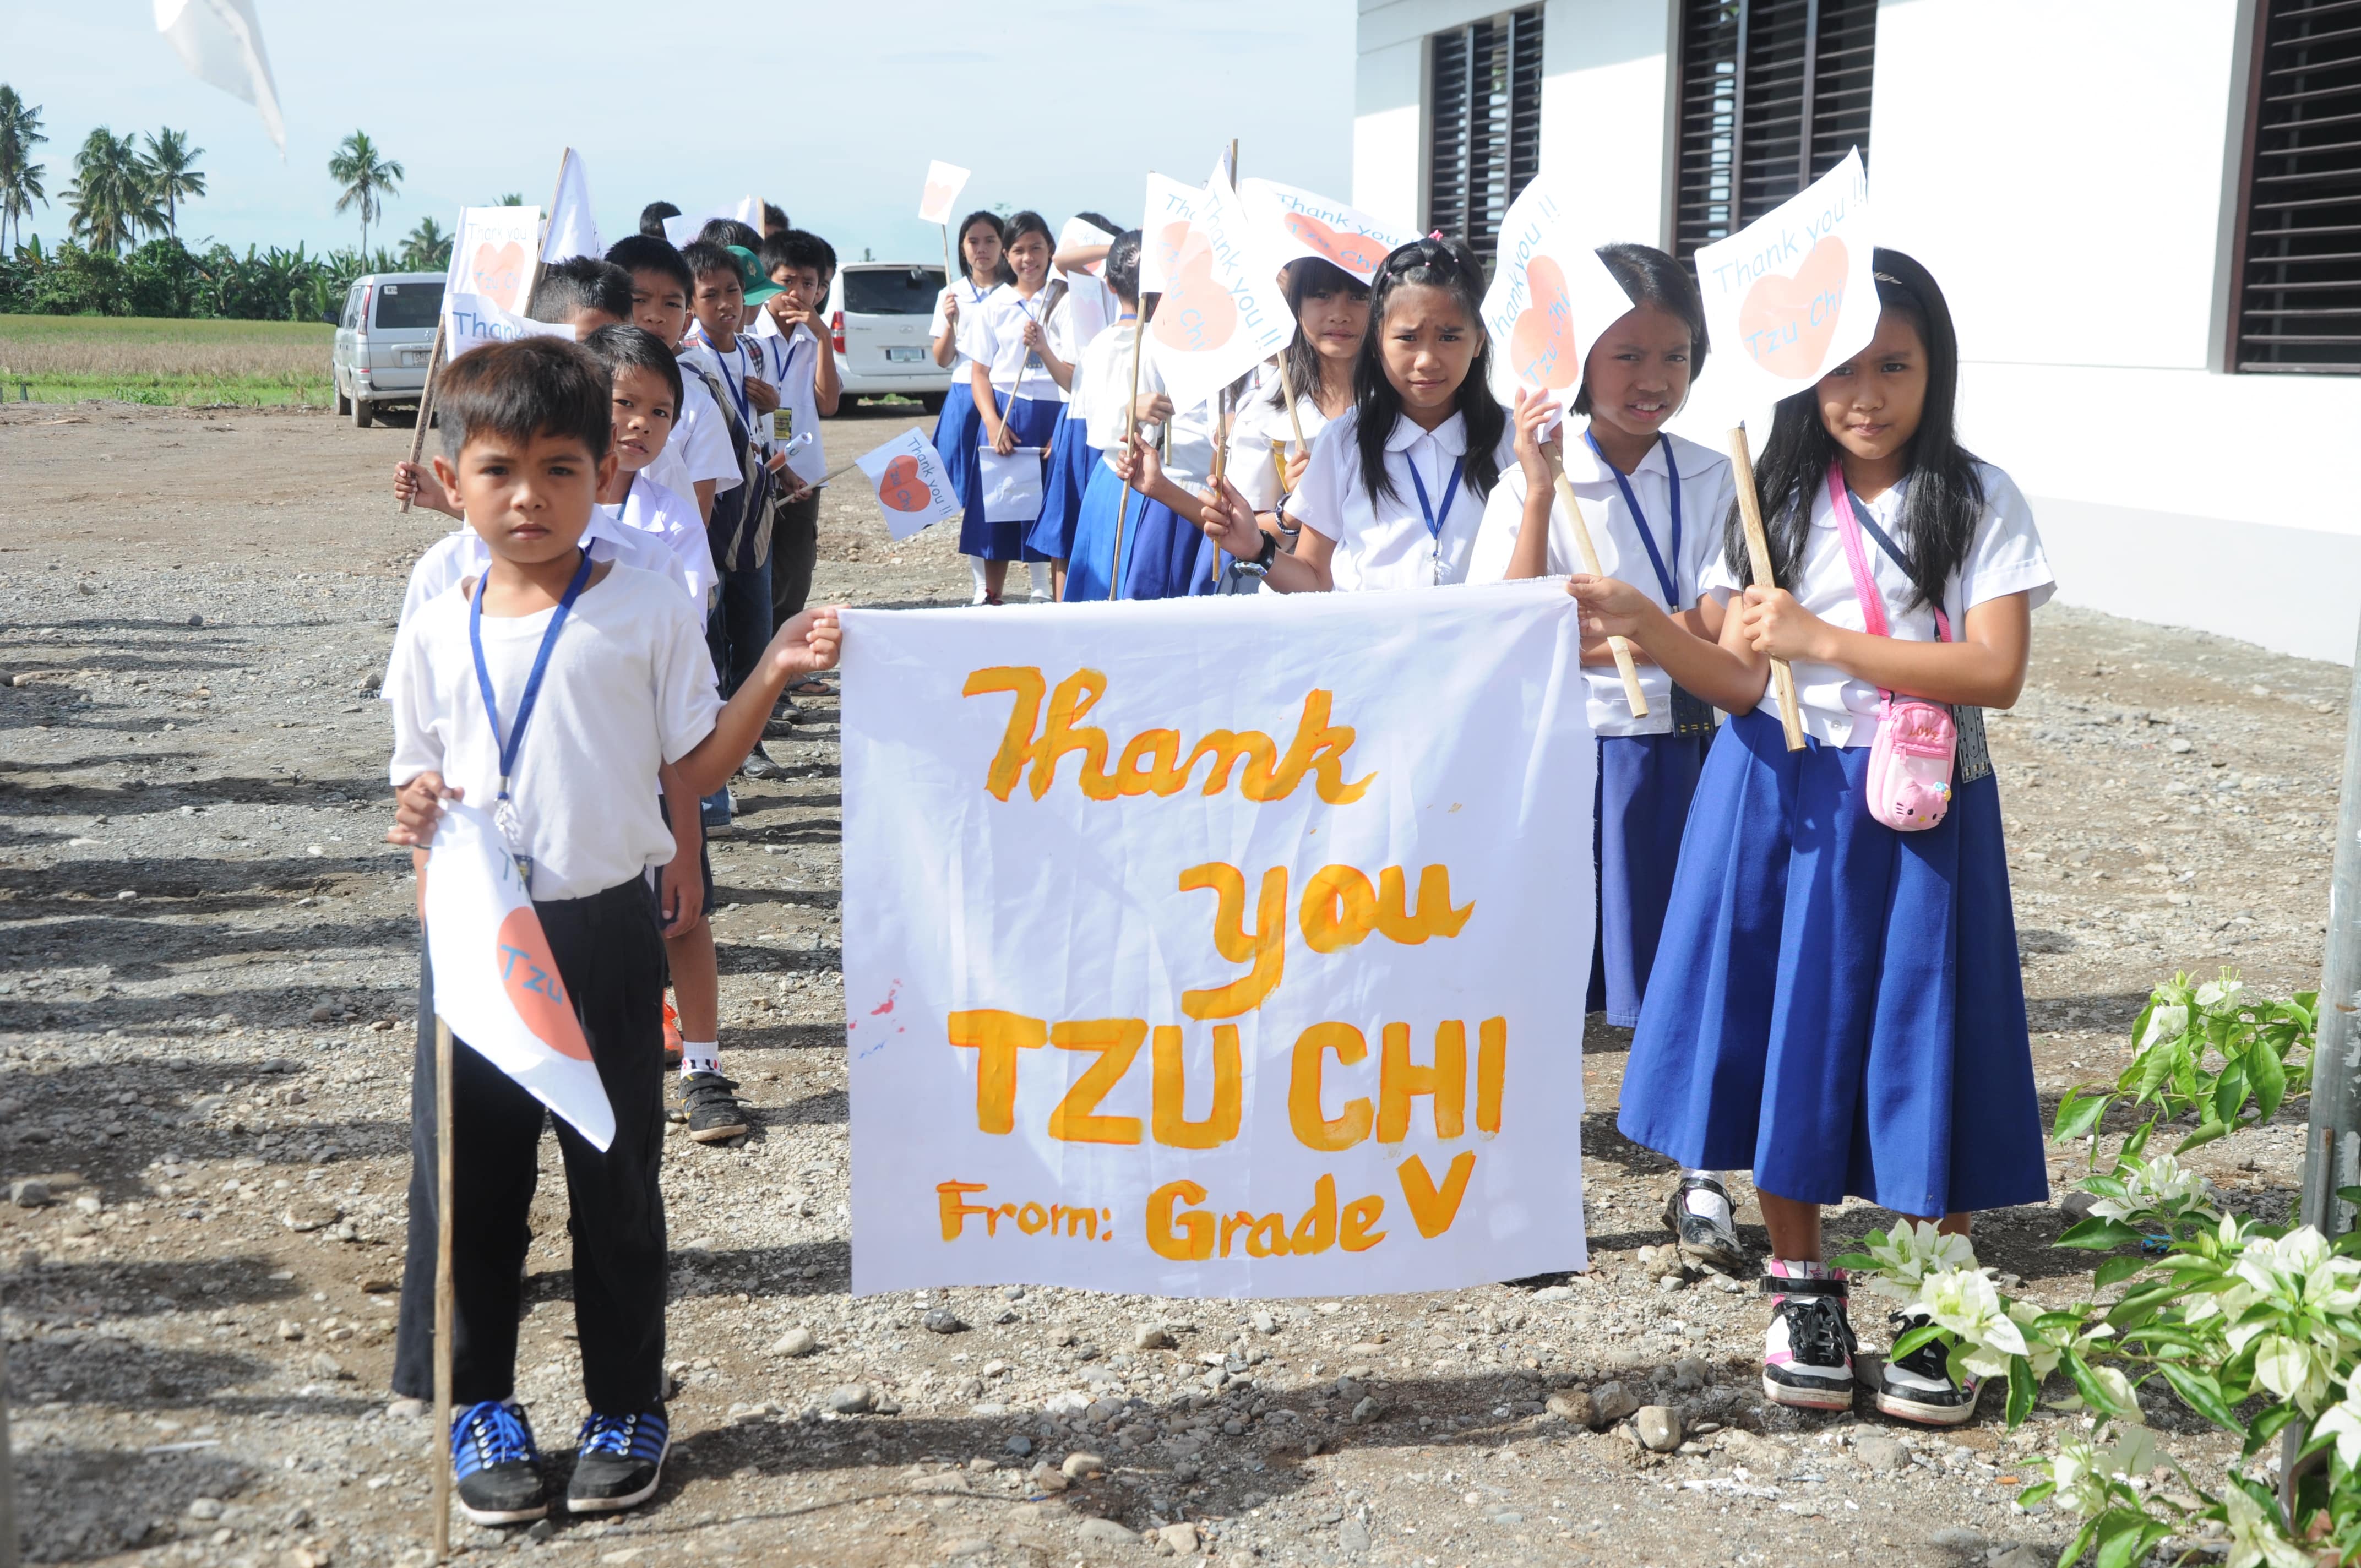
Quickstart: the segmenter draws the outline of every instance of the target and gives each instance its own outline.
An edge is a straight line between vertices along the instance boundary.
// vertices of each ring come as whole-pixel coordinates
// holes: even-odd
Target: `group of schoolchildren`
[[[1980,712],[2014,703],[2026,673],[2031,614],[2054,586],[2028,506],[2007,475],[1967,452],[1954,429],[1959,345],[1940,287],[1909,255],[1876,251],[1877,330],[1861,352],[1779,405],[1755,468],[1773,581],[1754,577],[1727,457],[1666,431],[1708,357],[1704,308],[1688,269],[1658,248],[1619,242],[1598,251],[1631,306],[1592,346],[1574,397],[1494,400],[1480,308],[1487,269],[1461,239],[1415,240],[1362,277],[1316,258],[1290,262],[1282,279],[1300,329],[1276,366],[1196,408],[1174,407],[1139,341],[1138,230],[1059,250],[1038,215],[974,214],[956,232],[962,266],[934,318],[936,359],[954,372],[935,441],[968,506],[961,531],[979,604],[1002,601],[1010,562],[1027,563],[1035,598],[1072,602],[1235,592],[1407,590],[1563,574],[1578,609],[1587,712],[1598,750],[1593,815],[1598,922],[1586,1008],[1633,1031],[1618,1126],[1679,1166],[1664,1214],[1682,1250],[1726,1271],[1750,1267],[1725,1172],[1749,1170],[1768,1234],[1765,1396],[1800,1409],[1850,1409],[1857,1388],[1846,1278],[1824,1261],[1820,1210],[1851,1196],[1961,1233],[1975,1211],[2043,1201],[2048,1188],[1997,799]],[[832,402],[833,378],[796,367],[814,294],[795,245],[732,246],[726,236],[682,250],[645,238],[552,273],[548,311],[585,330],[583,349],[539,339],[472,353],[445,375],[445,458],[401,486],[465,513],[473,530],[431,554],[387,684],[397,715],[398,842],[423,843],[455,779],[530,801],[536,900],[619,1117],[604,1160],[562,1127],[576,1215],[576,1290],[590,1405],[569,1506],[622,1508],[653,1492],[664,1452],[657,1010],[667,960],[697,1070],[717,1071],[711,938],[685,935],[698,894],[690,810],[753,751],[783,690],[835,662],[834,615],[803,609],[810,556],[787,591],[763,574],[786,525],[726,502],[781,474],[767,412]],[[531,1434],[508,1396],[536,1111],[466,1052],[481,1110],[461,1100],[460,1417],[450,1435],[471,1518],[528,1519],[545,1507]],[[1868,795],[1880,730],[1909,698],[1942,706],[1957,728],[1944,806],[1902,824]],[[1933,1426],[1970,1420],[1980,1390],[1949,1372],[1939,1340],[1859,1374],[1879,1410]],[[432,1122],[421,1120],[397,1387],[425,1393],[433,1233]],[[1013,523],[986,517],[988,455],[1042,464],[1039,514]],[[1562,466],[1599,559],[1585,573],[1553,469]],[[1791,667],[1801,748],[1786,745],[1771,662]],[[540,686],[551,713],[517,764],[511,753]],[[587,797],[563,784],[591,771],[642,784]],[[1616,670],[1615,642],[1635,656],[1643,716]],[[807,469],[788,453],[781,497],[798,502]],[[421,1117],[432,1112],[431,1062],[421,1033]],[[651,487],[665,451],[685,489]],[[781,330],[744,328],[750,296]]]

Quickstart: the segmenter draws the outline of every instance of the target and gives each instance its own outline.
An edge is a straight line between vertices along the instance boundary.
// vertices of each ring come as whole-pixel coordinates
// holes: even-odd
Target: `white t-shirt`
[[[1120,445],[1125,427],[1125,409],[1131,394],[1135,322],[1121,322],[1098,334],[1083,352],[1077,372],[1077,388],[1071,414],[1084,418],[1089,445],[1104,453]]]
[[[1294,428],[1284,407],[1274,404],[1268,386],[1257,386],[1234,417],[1226,474],[1258,512],[1274,510],[1281,493],[1283,476],[1274,446],[1282,447],[1290,457],[1298,453]],[[1301,392],[1296,400],[1296,414],[1305,444],[1314,444],[1329,422],[1312,396]]]
[[[1698,602],[1704,572],[1722,549],[1725,520],[1734,495],[1728,458],[1675,434],[1669,438],[1680,481],[1681,537],[1677,561],[1672,541],[1672,487],[1663,443],[1653,445],[1628,480],[1666,568],[1676,578],[1675,599],[1666,609],[1677,611]],[[1563,441],[1565,471],[1583,512],[1603,574],[1636,587],[1662,604],[1664,590],[1609,467],[1570,429]],[[1591,729],[1600,735],[1667,734],[1671,725],[1671,680],[1660,667],[1642,660],[1636,669],[1650,714],[1635,719],[1614,666],[1585,664]],[[1510,466],[1489,499],[1466,580],[1489,583],[1503,578],[1521,527],[1527,488],[1521,466]],[[1546,573],[1563,575],[1587,570],[1563,505],[1553,503]]]
[[[1026,347],[1022,331],[1027,321],[1043,320],[1046,332],[1063,309],[1054,306],[1044,318],[1041,293],[1028,300],[1020,296],[1013,285],[1001,285],[972,308],[962,300],[959,344],[969,363],[987,363],[994,392],[1005,393],[1017,383],[1019,369],[1023,367],[1023,384],[1016,389],[1020,397],[1038,401],[1054,400],[1062,396],[1060,388],[1037,354]],[[1053,338],[1049,345],[1055,353],[1058,345]]]
[[[2028,594],[2030,609],[2049,599],[2056,586],[2029,506],[2008,475],[1989,464],[1977,465],[1987,502],[1962,565],[1945,586],[1944,609],[1954,641],[1963,633],[1966,612],[1976,605],[2020,592]],[[1792,666],[1805,731],[1830,745],[1866,746],[1873,741],[1880,695],[1875,687],[1831,664],[1798,660]],[[1803,608],[1834,626],[1861,632],[1867,627],[1824,482],[1814,486],[1810,530],[1795,596]],[[1883,593],[1890,633],[1899,640],[1935,641],[1938,631],[1931,606],[1901,609],[1915,592],[1902,570],[1864,531],[1862,546],[1872,577]],[[1910,543],[1899,522],[1905,487],[1898,486],[1864,505],[1869,516],[1905,552]],[[1738,593],[1737,577],[1720,554],[1708,564],[1700,587],[1726,604]],[[1767,685],[1762,708],[1777,713],[1775,688]]]
[[[697,481],[714,480],[717,495],[741,485],[743,479],[730,445],[726,422],[705,384],[686,363],[682,364],[683,400],[669,439],[643,473],[679,496],[693,498]]]
[[[462,521],[458,528],[429,547],[414,565],[408,583],[400,619],[405,625],[424,604],[443,595],[467,577],[480,576],[492,560],[490,551],[476,530]],[[685,596],[692,592],[676,557],[666,544],[641,532],[620,528],[607,510],[595,506],[581,542],[594,561],[608,560],[667,577]]]
[[[1464,415],[1455,411],[1431,433],[1400,415],[1385,445],[1385,463],[1394,494],[1376,499],[1362,486],[1356,409],[1336,419],[1315,440],[1302,484],[1290,499],[1288,515],[1334,543],[1331,572],[1338,591],[1422,587],[1464,582],[1486,504],[1465,477],[1445,503],[1453,465],[1466,455],[1467,437]],[[1495,455],[1504,474],[1515,466],[1512,426],[1504,429]],[[1438,525],[1431,534],[1412,481],[1414,464]]]
[[[542,901],[588,896],[671,861],[675,845],[659,808],[658,770],[686,754],[711,732],[720,707],[700,616],[671,581],[620,564],[583,591],[558,633],[510,785],[528,853],[535,859],[533,895]],[[472,803],[490,808],[499,789],[499,745],[480,696],[469,640],[469,600],[454,592],[432,600],[399,631],[385,686],[396,729],[390,779],[398,789],[424,771],[437,771]],[[510,728],[554,609],[525,617],[483,619],[481,641],[504,732]]]
[[[961,331],[953,339],[954,359],[950,368],[958,384],[966,384],[972,359],[966,352],[963,340],[966,325],[984,299],[994,291],[991,288],[980,288],[972,279],[963,277],[951,287],[956,289],[959,302]],[[942,336],[949,323],[943,295],[939,296],[928,328],[930,341]]]
[[[597,508],[621,534],[636,533],[660,541],[672,555],[695,610],[701,615],[710,611],[718,586],[707,530],[693,502],[649,477],[644,468],[635,477],[622,502]]]

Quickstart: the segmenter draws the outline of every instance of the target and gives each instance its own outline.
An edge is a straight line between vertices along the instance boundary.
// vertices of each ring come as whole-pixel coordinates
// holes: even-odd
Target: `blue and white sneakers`
[[[523,1409],[504,1401],[485,1401],[466,1408],[456,1415],[449,1439],[462,1513],[474,1523],[487,1526],[529,1522],[544,1518],[549,1508],[539,1453]]]
[[[593,1413],[581,1428],[577,1461],[567,1492],[567,1509],[577,1514],[619,1511],[642,1503],[659,1488],[663,1463],[668,1452],[668,1424],[661,1409],[621,1416]]]

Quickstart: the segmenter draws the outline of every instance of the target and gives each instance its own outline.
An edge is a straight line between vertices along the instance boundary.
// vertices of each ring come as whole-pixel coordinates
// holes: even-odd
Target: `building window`
[[[1532,5],[1430,37],[1433,113],[1426,213],[1428,228],[1465,238],[1488,262],[1508,206],[1539,171],[1542,60],[1542,8]]]
[[[1792,196],[1858,148],[1868,157],[1877,0],[1683,0],[1675,254],[1686,258],[1701,246],[1728,236]]]
[[[2352,0],[2261,0],[2251,88],[2238,244],[2233,365],[2248,372],[2361,374],[2361,33]]]

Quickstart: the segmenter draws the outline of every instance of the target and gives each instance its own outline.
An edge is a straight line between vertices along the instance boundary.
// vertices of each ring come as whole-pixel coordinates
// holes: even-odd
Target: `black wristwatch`
[[[1264,533],[1262,548],[1253,563],[1256,566],[1268,569],[1274,560],[1278,553],[1278,540],[1276,535]]]

